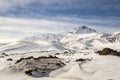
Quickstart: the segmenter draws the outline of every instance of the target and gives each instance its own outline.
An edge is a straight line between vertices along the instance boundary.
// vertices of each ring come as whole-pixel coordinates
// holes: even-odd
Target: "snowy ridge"
[[[73,33],[76,34],[83,34],[86,33],[84,34],[89,33],[96,33],[97,31],[93,29],[89,28],[86,26],[78,26],[80,27],[74,28]]]
[[[120,58],[117,56],[112,56],[110,55],[106,56],[102,56],[96,53],[95,52],[104,48],[110,48],[120,52],[120,34],[119,32],[112,34],[102,33],[98,33],[93,29],[84,26],[76,28],[71,32],[71,31],[58,34],[41,34],[29,37],[27,37],[21,40],[15,42],[5,43],[1,43],[0,48],[0,79],[3,80],[119,80],[120,78],[120,61],[119,63]],[[35,71],[31,72],[30,75],[32,74],[37,76],[41,76],[41,77],[34,77],[26,75],[23,71],[17,69],[17,68],[21,69],[21,67],[19,66],[13,67],[16,65],[16,61],[18,62],[23,59],[27,58],[28,60],[29,61],[22,65],[23,66],[25,67],[29,65],[34,65],[34,62],[30,63],[31,61],[40,61],[36,58],[40,57],[46,57],[51,56],[51,55],[56,57],[60,59],[65,65],[65,66],[55,70],[49,73],[48,77],[43,77],[40,74],[41,74],[47,73],[35,69]],[[33,58],[30,61],[29,58],[29,57]],[[43,66],[47,64],[43,62]],[[60,64],[56,64],[54,65],[60,66]],[[51,65],[51,62],[47,63]],[[41,65],[41,63],[38,64]],[[52,67],[49,65],[48,65],[48,66]],[[39,74],[36,73],[41,73]]]
[[[119,33],[116,33],[112,35],[111,34],[101,33],[103,34],[97,33],[97,31],[96,30],[89,28],[85,26],[81,26],[81,27],[76,28],[72,31],[74,32],[68,32],[57,34],[40,34],[35,36],[29,37],[27,37],[23,39],[16,42],[10,43],[0,47],[0,51],[3,52],[7,52],[12,53],[17,52],[17,53],[21,52],[25,52],[40,51],[49,50],[47,51],[52,50],[71,50],[69,49],[73,50],[76,49],[74,50],[81,49],[92,49],[99,45],[99,46],[104,47],[105,44],[108,44],[112,42],[116,42],[116,41],[120,42],[120,37]]]
[[[113,36],[116,40],[116,41],[120,42],[120,32],[116,32],[112,34],[114,35]]]

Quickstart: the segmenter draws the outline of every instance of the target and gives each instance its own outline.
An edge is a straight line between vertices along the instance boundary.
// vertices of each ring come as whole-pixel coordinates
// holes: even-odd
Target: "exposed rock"
[[[100,54],[98,55],[111,55],[120,56],[120,52],[118,52],[112,49],[108,48],[105,48],[101,51],[95,52]]]
[[[8,54],[4,53],[2,53],[2,55],[6,56],[10,56]]]
[[[76,62],[80,62],[87,61],[91,61],[93,59],[91,58],[92,59],[86,58],[80,58],[76,60]]]
[[[48,76],[51,71],[58,69],[64,66],[65,64],[62,62],[61,61],[59,58],[51,56],[47,57],[43,56],[44,57],[33,58],[35,57],[22,58],[15,63],[16,68],[20,70],[22,70],[28,75],[36,77],[44,77]]]
[[[60,53],[55,53],[55,55],[60,55]]]
[[[0,58],[4,58],[4,56],[0,56]]]
[[[73,28],[75,29],[71,32],[77,34],[78,34],[91,33],[96,33],[97,31],[93,29],[86,26],[80,26],[76,28]]]
[[[67,51],[63,52],[66,53],[70,53]]]
[[[82,62],[87,60],[86,59],[80,58],[81,59],[77,59],[76,62],[80,62],[78,61]]]
[[[12,60],[14,59],[11,58],[7,59],[7,61],[14,61]]]

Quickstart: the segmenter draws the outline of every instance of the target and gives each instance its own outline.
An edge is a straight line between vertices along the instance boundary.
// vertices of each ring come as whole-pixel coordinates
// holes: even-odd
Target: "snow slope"
[[[95,52],[104,48],[111,48],[115,50],[120,51],[120,36],[119,32],[111,34],[103,33],[98,33],[93,29],[84,26],[76,28],[75,29],[71,31],[58,34],[41,34],[24,38],[21,40],[15,42],[5,43],[1,43],[0,46],[0,80],[120,80],[120,61],[119,63],[120,58],[116,56],[103,56],[99,55],[96,53]],[[44,56],[48,56],[51,55],[56,56],[61,59],[61,61],[65,63],[67,65],[59,69],[55,70],[49,74],[49,77],[42,77],[38,78],[29,76],[24,73],[25,72],[19,71],[13,68],[11,70],[11,67],[15,65],[15,62],[21,58],[26,58],[31,56],[36,57]],[[77,62],[76,60],[81,58],[86,59],[88,60],[86,61]],[[12,58],[12,62],[11,60]]]
[[[109,39],[114,35],[116,40],[119,41],[119,37],[118,34],[114,34],[109,36],[107,36],[104,34],[97,33],[94,29],[89,28],[85,26],[83,26],[81,27],[75,28],[75,29],[71,31],[73,32],[68,32],[57,34],[40,34],[35,36],[27,37],[21,40],[7,44],[3,46],[0,46],[0,52],[11,53],[16,53],[14,52],[18,53],[38,51],[42,51],[49,50],[47,51],[54,50],[69,50],[86,49],[92,49],[96,47],[97,46],[98,48],[98,45],[101,46],[104,44],[106,44],[111,43]]]
[[[52,34],[48,34],[46,35],[40,34],[40,35],[29,37],[23,39],[13,43],[13,42],[5,46],[0,47],[0,51],[6,53],[20,53],[27,52],[40,51],[44,51],[49,50],[47,51],[52,50],[66,50],[66,48],[64,48],[61,44],[60,46],[59,39],[60,35],[58,38],[57,35]]]

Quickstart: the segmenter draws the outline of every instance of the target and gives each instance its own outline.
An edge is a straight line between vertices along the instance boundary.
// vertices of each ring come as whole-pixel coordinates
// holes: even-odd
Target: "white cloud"
[[[68,23],[64,22],[55,21],[42,19],[22,19],[12,18],[4,17],[0,17],[0,23],[1,21],[0,26],[0,33],[1,31],[0,38],[1,40],[5,40],[9,38],[10,39],[12,38],[13,40],[16,39],[22,38],[26,36],[29,36],[34,35],[40,33],[57,33],[65,31],[68,29],[70,29],[70,27],[75,26],[77,26],[77,24]]]
[[[12,9],[14,9],[14,7],[19,6],[24,7],[28,4],[34,1],[35,0],[0,0],[0,12],[4,12],[8,11]]]
[[[48,34],[51,30],[52,32],[51,33],[62,32],[60,31],[64,29],[62,28],[69,26],[70,27],[74,25],[75,25],[75,24],[63,22],[49,20],[43,19],[21,19],[23,18],[20,19],[14,18],[0,17],[0,22],[1,20],[0,27],[1,25],[0,29],[3,29],[11,31],[14,30],[12,31],[16,30],[14,31],[28,32],[32,32],[30,31],[35,32],[41,32],[39,33],[43,32],[45,33],[48,32]],[[59,29],[59,31],[56,31],[56,29]]]
[[[10,39],[10,40],[14,40],[22,38],[26,36],[37,35],[35,34],[42,33],[57,33],[71,30],[74,27],[81,25],[87,25],[87,26],[95,29],[99,31],[100,32],[106,32],[110,33],[111,32],[120,31],[120,27],[118,26],[120,26],[119,22],[120,24],[120,19],[118,18],[99,18],[95,19],[93,18],[85,19],[85,18],[65,17],[58,16],[58,17],[50,19],[49,18],[47,19],[32,19],[16,18],[4,17],[0,17],[0,42],[2,39],[2,41]]]

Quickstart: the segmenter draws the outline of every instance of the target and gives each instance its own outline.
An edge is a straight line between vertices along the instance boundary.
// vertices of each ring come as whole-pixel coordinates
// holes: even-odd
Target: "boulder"
[[[100,54],[98,55],[109,55],[120,56],[120,52],[114,50],[109,48],[105,48],[101,51],[95,52]]]

